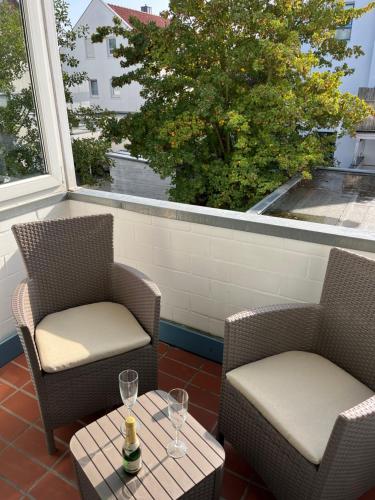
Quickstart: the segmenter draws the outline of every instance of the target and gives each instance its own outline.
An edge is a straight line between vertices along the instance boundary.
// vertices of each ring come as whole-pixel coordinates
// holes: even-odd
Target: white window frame
[[[121,96],[121,87],[113,87],[112,83],[112,79],[110,79],[110,89],[111,97],[115,99],[119,99]],[[115,94],[115,89],[118,89],[119,91],[119,93],[117,94]]]
[[[106,39],[107,49],[107,53],[108,57],[113,57],[113,53],[112,55],[109,43],[110,45],[110,40],[115,40],[116,44],[115,50],[117,49],[117,41],[116,37],[110,37]]]
[[[45,164],[48,173],[0,185],[0,209],[30,201],[54,193],[77,188],[76,183],[68,122],[55,25],[53,0],[22,0],[22,6],[29,59],[30,75],[32,79]]]
[[[90,78],[89,81],[89,87],[90,97],[95,98],[100,98],[99,83],[97,78]],[[97,94],[93,94],[92,92],[92,88],[91,83],[92,81],[96,81],[97,83],[97,88],[98,92]]]

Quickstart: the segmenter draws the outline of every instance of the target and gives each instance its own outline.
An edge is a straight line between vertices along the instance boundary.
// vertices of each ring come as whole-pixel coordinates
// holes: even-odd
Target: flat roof
[[[365,231],[375,231],[375,173],[366,173],[346,172],[330,170],[318,170],[314,172],[312,180],[302,180],[289,189],[284,195],[269,206],[262,214],[285,218],[361,229]]]

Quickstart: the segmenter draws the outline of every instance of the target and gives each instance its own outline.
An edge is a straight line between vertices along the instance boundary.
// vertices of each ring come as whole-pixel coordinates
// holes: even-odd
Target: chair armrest
[[[16,288],[12,297],[12,310],[21,339],[25,354],[28,360],[35,378],[40,377],[41,367],[39,356],[34,338],[36,324],[32,307],[32,294],[30,290],[30,283],[29,279],[24,279]]]
[[[319,474],[321,478],[318,482],[322,484],[321,498],[331,497],[328,484],[332,484],[332,478],[336,478],[334,484],[341,484],[342,492],[354,499],[374,485],[375,481],[375,395],[352,408],[341,413],[337,419],[329,440],[323,459],[319,467]]]
[[[123,305],[129,309],[144,329],[152,338],[154,344],[158,341],[159,334],[160,306],[161,294],[157,285],[141,272],[129,266],[115,262],[112,266],[112,296],[114,301]]]
[[[297,350],[306,351],[313,350],[317,339],[318,329],[322,309],[320,305],[293,304],[268,306],[241,312],[226,319],[223,366],[223,373],[245,364],[290,350]]]

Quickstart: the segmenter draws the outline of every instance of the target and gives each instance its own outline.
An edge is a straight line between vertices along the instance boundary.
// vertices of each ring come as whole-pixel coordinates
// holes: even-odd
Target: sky
[[[141,6],[146,4],[152,7],[152,13],[157,14],[168,7],[168,0],[108,0],[107,4],[110,3],[134,9],[139,10]],[[70,13],[70,19],[73,25],[79,18],[91,0],[68,0],[70,7],[69,9]]]

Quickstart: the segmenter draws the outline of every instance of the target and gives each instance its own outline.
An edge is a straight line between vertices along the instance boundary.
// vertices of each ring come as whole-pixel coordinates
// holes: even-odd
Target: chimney
[[[141,12],[147,13],[150,14],[152,13],[152,8],[149,6],[145,4],[145,5],[141,7]]]

